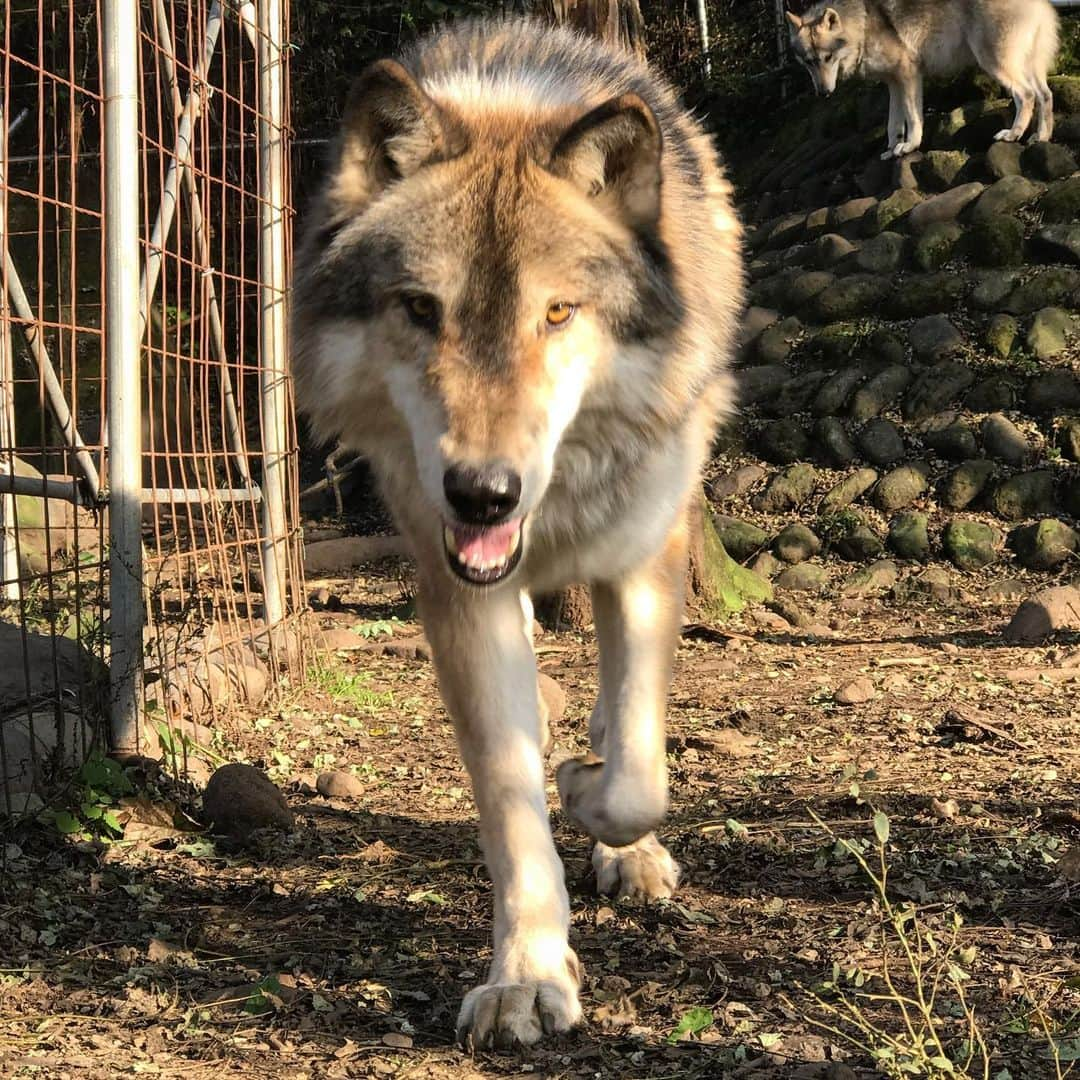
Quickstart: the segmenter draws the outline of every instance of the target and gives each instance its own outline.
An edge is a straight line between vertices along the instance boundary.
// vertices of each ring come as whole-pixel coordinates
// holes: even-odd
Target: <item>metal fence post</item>
[[[282,51],[284,30],[280,0],[259,0],[257,7],[259,83],[259,115],[260,281],[259,285],[261,366],[260,381],[263,471],[262,486],[262,559],[265,618],[270,628],[281,621],[285,613],[287,552],[285,502],[288,463],[287,416],[286,303],[285,158],[285,112]]]
[[[111,729],[113,752],[137,751],[143,699],[143,637],[144,619],[141,529],[141,364],[139,204],[139,0],[104,0],[102,41],[104,88],[103,160],[105,273],[104,318],[109,447],[108,484],[109,488],[110,636]]]
[[[0,265],[0,448],[3,452],[3,460],[0,464],[0,473],[14,475],[14,449],[16,445],[14,397],[14,359],[12,349],[11,325],[5,276],[6,261]],[[17,505],[13,494],[2,494],[0,498],[0,567],[3,577],[2,594],[6,600],[18,601],[22,595],[17,538]],[[0,252],[7,251],[7,194],[3,187],[3,179],[6,175],[7,141],[8,127],[2,100],[0,100]]]

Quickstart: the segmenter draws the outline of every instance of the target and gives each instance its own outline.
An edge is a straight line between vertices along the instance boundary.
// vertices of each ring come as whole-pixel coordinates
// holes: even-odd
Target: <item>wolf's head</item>
[[[818,4],[802,15],[787,11],[790,28],[792,49],[798,62],[809,72],[817,94],[829,95],[833,93],[840,78],[847,75],[855,65],[858,51],[837,9]]]
[[[441,537],[452,570],[471,584],[490,585],[508,576],[520,560],[530,521],[551,481],[560,440],[596,387],[622,385],[621,393],[647,394],[645,372],[634,388],[619,364],[648,353],[657,339],[673,335],[681,307],[657,233],[661,184],[661,133],[651,108],[637,94],[625,94],[588,111],[565,102],[536,120],[522,109],[474,108],[425,88],[398,62],[383,60],[361,77],[347,108],[340,153],[324,204],[322,228],[309,238],[298,264],[293,335],[303,338],[296,373],[302,407],[322,437],[338,437],[386,461],[388,447],[405,460],[419,484],[426,522],[410,522]]]

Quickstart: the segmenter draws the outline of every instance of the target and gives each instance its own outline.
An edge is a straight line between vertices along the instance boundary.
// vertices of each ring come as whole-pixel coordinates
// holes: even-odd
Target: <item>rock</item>
[[[1006,359],[1011,353],[1019,333],[1019,324],[1015,318],[1006,314],[999,314],[992,317],[987,327],[985,337],[986,343],[991,352],[1002,359]]]
[[[814,348],[820,356],[820,366],[827,368],[846,367],[851,364],[854,352],[863,341],[863,327],[857,322],[841,322],[831,323],[823,327],[814,338]]]
[[[906,451],[905,444],[897,426],[889,420],[873,419],[866,424],[859,433],[858,442],[866,458],[874,464],[884,466],[890,465],[903,457]]]
[[[1016,401],[1016,391],[1012,376],[998,375],[984,379],[973,387],[964,398],[964,405],[968,410],[977,413],[999,412],[1003,410],[1012,409]]]
[[[980,194],[971,211],[971,220],[977,224],[999,215],[1010,214],[1035,201],[1046,189],[1043,185],[1033,182],[1020,175],[1004,176]]]
[[[971,520],[952,519],[945,528],[942,539],[944,550],[949,559],[961,570],[973,571],[996,562],[1004,539],[1000,531],[995,527]]]
[[[789,591],[814,592],[820,592],[826,588],[828,583],[828,575],[826,570],[820,565],[804,562],[783,571],[776,579],[776,584],[778,588]]]
[[[806,213],[791,213],[780,218],[768,229],[763,247],[767,249],[787,248],[797,241],[805,232]]]
[[[325,575],[333,571],[350,569],[388,557],[405,557],[409,554],[407,544],[401,536],[380,536],[360,537],[356,536],[309,543],[304,546],[304,571],[309,578]]]
[[[995,473],[995,467],[992,462],[981,459],[973,459],[963,463],[949,475],[943,486],[942,500],[951,510],[964,510],[978,499]]]
[[[844,468],[858,459],[858,452],[848,436],[842,421],[832,417],[827,417],[818,421],[814,429],[815,438],[821,450],[822,456],[826,463],[838,468]]]
[[[739,402],[744,406],[759,404],[775,396],[789,376],[787,369],[780,365],[767,365],[746,369],[736,374],[736,391]]]
[[[1070,265],[1080,265],[1080,224],[1068,223],[1048,225],[1039,230],[1029,241],[1029,248],[1032,256],[1040,261]]]
[[[874,684],[870,678],[862,676],[844,685],[835,692],[834,699],[838,704],[850,706],[865,703],[871,700],[875,694]]]
[[[873,197],[866,197],[853,199],[839,205],[831,210],[828,219],[828,224],[830,228],[838,229],[861,222],[869,210],[877,205],[878,200]]]
[[[766,478],[768,474],[765,469],[757,465],[747,465],[737,468],[732,472],[720,475],[712,480],[707,486],[709,497],[717,501],[742,495]]]
[[[803,244],[795,245],[784,250],[780,256],[780,262],[782,266],[800,268],[816,261],[815,245]]]
[[[1026,591],[1025,583],[1017,579],[1004,578],[994,582],[987,586],[983,594],[986,599],[997,603],[1014,601],[1022,597]]]
[[[1077,158],[1070,149],[1058,143],[1050,142],[1033,142],[1026,146],[1022,153],[1022,165],[1024,170],[1038,180],[1045,181],[1055,181],[1071,175],[1077,171]]]
[[[1026,404],[1029,411],[1036,414],[1052,413],[1062,410],[1080,409],[1080,381],[1074,373],[1067,371],[1052,371],[1036,375],[1029,381],[1026,394]]]
[[[893,588],[899,578],[899,570],[895,562],[886,559],[877,561],[855,572],[841,587],[841,593],[848,596],[864,596],[879,595]]]
[[[364,784],[353,774],[339,770],[321,772],[316,779],[316,791],[325,798],[340,799],[361,799],[365,794]]]
[[[878,277],[870,275],[853,275],[838,280],[811,299],[806,306],[806,310],[812,319],[819,322],[826,322],[856,318],[873,312],[891,291],[891,283]]]
[[[739,328],[738,341],[741,348],[754,343],[765,329],[779,321],[780,315],[775,309],[756,306],[749,306],[744,314]]]
[[[1041,571],[1054,569],[1072,558],[1080,545],[1080,535],[1068,525],[1056,519],[1045,519],[1037,523],[1018,527],[1009,536],[1009,546],[1015,551],[1020,562],[1025,568]]]
[[[811,260],[819,269],[827,270],[833,267],[856,252],[857,248],[853,243],[841,235],[832,233],[826,233],[817,239],[812,246]]]
[[[1040,201],[1039,206],[1044,225],[1055,224],[1070,224],[1080,220],[1080,175],[1059,181],[1052,185]]]
[[[829,207],[821,207],[807,215],[805,222],[805,235],[808,240],[813,240],[828,230],[829,219],[831,211]]]
[[[1044,590],[1022,603],[1004,632],[1006,640],[1015,644],[1036,645],[1058,630],[1080,630],[1080,590],[1070,586],[1062,586]]]
[[[1063,417],[1058,421],[1057,444],[1066,457],[1074,461],[1080,461],[1080,418],[1074,417]]]
[[[716,515],[714,519],[714,525],[718,536],[727,552],[736,562],[743,563],[768,544],[768,533],[747,521]]]
[[[890,549],[900,558],[923,561],[930,556],[930,543],[928,533],[928,518],[925,513],[910,511],[897,515],[890,524],[887,542]]]
[[[915,462],[900,466],[887,474],[881,479],[875,489],[873,497],[875,505],[886,514],[894,512],[911,504],[927,491],[930,472],[929,466],[924,462]]]
[[[766,328],[758,338],[756,349],[758,359],[765,364],[781,364],[786,360],[802,333],[802,324],[797,318],[789,317]]]
[[[881,540],[860,514],[848,510],[837,515],[831,519],[822,519],[823,526],[832,538],[833,548],[840,557],[853,562],[862,562],[871,561],[884,555],[884,546]]]
[[[1021,159],[1024,147],[1017,143],[999,141],[993,143],[986,153],[984,161],[986,169],[992,179],[997,180],[1010,176],[1017,176],[1022,174]]]
[[[797,310],[803,308],[811,300],[830,286],[836,281],[835,275],[825,271],[810,271],[796,276],[790,281],[780,298],[790,310]]]
[[[961,150],[931,150],[922,155],[921,159],[912,167],[920,187],[926,190],[939,192],[946,191],[951,188],[957,177],[969,160],[969,155]]]
[[[1076,320],[1070,312],[1058,307],[1045,307],[1037,312],[1026,336],[1026,343],[1030,352],[1040,360],[1051,360],[1064,352],[1068,346],[1068,339],[1076,331]]]
[[[912,209],[907,218],[907,224],[913,232],[919,233],[936,224],[954,221],[967,206],[984,195],[984,185],[978,182],[971,182],[926,200]]]
[[[913,318],[950,311],[955,307],[962,297],[966,287],[965,280],[961,275],[945,272],[909,276],[892,291],[889,298],[888,309],[896,319]]]
[[[780,513],[797,509],[808,500],[812,494],[817,481],[817,470],[806,464],[798,464],[792,466],[773,478],[766,489],[755,501],[755,508],[763,512],[772,513]]]
[[[931,418],[923,427],[923,441],[940,456],[952,460],[965,460],[975,457],[978,452],[978,445],[973,430],[966,421],[956,419],[955,413],[943,413]]]
[[[567,704],[567,697],[566,693],[557,681],[545,673],[540,671],[537,676],[537,683],[539,700],[549,728],[558,724],[564,717]]]
[[[1023,467],[1031,451],[1031,447],[1027,439],[1019,429],[1002,414],[998,413],[986,417],[982,422],[981,429],[984,447],[988,455],[1003,461],[1015,467]]]
[[[802,424],[792,419],[776,421],[767,425],[762,431],[759,439],[762,457],[773,463],[784,465],[807,459],[809,451],[810,440]]]
[[[1037,516],[1052,513],[1054,509],[1054,478],[1052,472],[1040,470],[1015,475],[999,484],[991,497],[991,508],[1000,516],[1010,521],[1018,521]]]
[[[923,201],[918,193],[905,189],[898,189],[869,209],[861,220],[861,233],[867,237],[873,237],[895,225],[900,224],[909,213]]]
[[[1015,288],[1020,276],[1016,271],[998,270],[983,271],[977,278],[969,300],[973,306],[984,311],[996,310],[1005,302]]]
[[[1080,270],[1067,267],[1050,267],[1037,272],[1026,281],[1016,287],[1003,304],[1003,309],[1013,314],[1026,314],[1035,312],[1049,305],[1071,307],[1080,306]]]
[[[890,365],[882,370],[857,390],[853,398],[850,413],[853,420],[863,422],[877,416],[901,396],[911,382],[912,374],[905,365]]]
[[[1061,113],[1075,113],[1080,112],[1080,77],[1068,75],[1056,75],[1049,78],[1049,84],[1053,95],[1055,110]]]
[[[905,345],[896,334],[886,328],[878,327],[872,331],[869,337],[865,340],[864,351],[867,362],[879,368],[902,366],[906,357]]]
[[[945,315],[932,315],[918,320],[911,328],[909,335],[914,351],[919,358],[928,362],[935,362],[961,349],[965,343],[963,335]]]
[[[774,578],[783,568],[783,564],[770,552],[760,552],[749,565],[749,569],[759,576],[767,580]]]
[[[865,374],[860,368],[850,367],[836,373],[821,387],[812,404],[811,411],[816,416],[826,416],[833,415],[841,411],[854,391],[863,380]]]
[[[914,383],[904,401],[902,411],[905,419],[916,423],[929,418],[957,400],[974,382],[974,373],[965,365],[954,362],[945,361],[924,372]]]
[[[915,241],[913,249],[913,262],[919,270],[929,273],[940,270],[952,257],[958,243],[964,235],[963,227],[952,221],[933,223],[924,229]]]
[[[289,832],[293,826],[293,816],[282,793],[261,771],[250,765],[235,763],[220,767],[212,774],[203,796],[203,810],[205,818],[214,826],[215,831],[229,835],[239,840],[246,840],[253,831],[266,827]]]
[[[940,567],[930,567],[918,576],[909,580],[909,586],[912,592],[928,596],[939,603],[951,603],[957,594],[948,572]]]
[[[860,247],[854,257],[855,265],[865,273],[881,275],[891,275],[902,265],[908,243],[905,237],[895,232],[885,231],[875,237],[864,242]]]
[[[819,505],[819,514],[835,514],[845,509],[869,490],[878,480],[878,474],[874,469],[864,468],[858,470],[833,487],[822,499]]]
[[[1007,214],[988,215],[974,224],[964,239],[964,251],[976,264],[987,267],[1009,267],[1023,264],[1024,236],[1024,226],[1017,217]]]
[[[785,527],[775,539],[772,546],[773,551],[783,562],[793,565],[803,562],[819,553],[821,549],[821,541],[809,528],[800,524],[792,524]]]
[[[810,371],[785,381],[777,393],[768,400],[766,409],[770,415],[781,417],[789,417],[794,414],[806,411],[817,392],[828,378],[827,373],[820,371]]]

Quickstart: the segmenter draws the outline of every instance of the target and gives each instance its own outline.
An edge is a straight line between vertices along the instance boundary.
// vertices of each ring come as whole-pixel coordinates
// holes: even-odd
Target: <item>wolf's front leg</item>
[[[600,650],[600,695],[589,730],[596,756],[563,763],[558,774],[559,790],[566,813],[597,841],[592,858],[599,890],[649,899],[671,896],[678,879],[678,867],[653,834],[667,809],[665,714],[674,653],[680,629],[687,551],[687,522],[681,517],[660,553],[643,566],[617,580],[592,586],[594,615]]]
[[[881,156],[881,160],[891,160],[895,155],[895,148],[902,142],[904,133],[904,121],[903,92],[899,83],[890,80],[888,84],[889,96],[889,110],[887,132],[887,142],[888,148]]]
[[[906,73],[900,84],[905,130],[905,138],[893,146],[894,156],[901,157],[916,151],[921,147],[924,130],[923,107],[923,80],[921,72],[916,68]]]
[[[481,840],[494,892],[494,937],[492,962],[486,982],[467,994],[458,1017],[458,1037],[479,1047],[535,1043],[543,1034],[568,1030],[580,1021],[579,964],[568,944],[569,907],[563,869],[554,847],[546,804],[535,662],[531,642],[531,608],[511,587],[485,593],[442,582],[421,589],[421,615],[432,648],[443,699],[452,717],[461,751],[472,781],[479,816]]]

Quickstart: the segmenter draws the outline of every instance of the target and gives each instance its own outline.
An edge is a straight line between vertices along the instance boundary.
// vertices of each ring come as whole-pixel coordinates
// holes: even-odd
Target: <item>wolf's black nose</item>
[[[494,464],[477,467],[462,465],[453,466],[444,473],[444,491],[448,501],[462,522],[469,524],[486,525],[494,524],[509,516],[517,506],[521,496],[521,477],[505,465]]]

